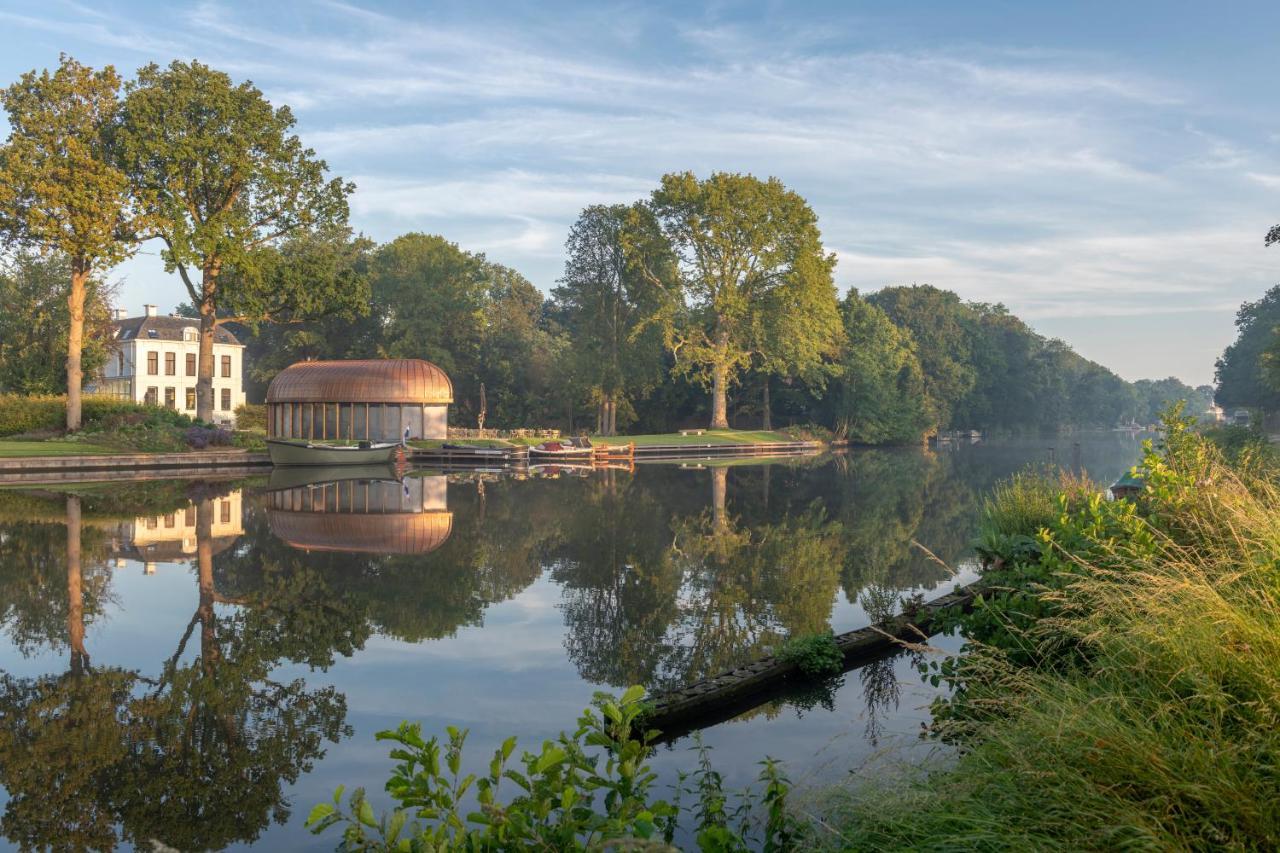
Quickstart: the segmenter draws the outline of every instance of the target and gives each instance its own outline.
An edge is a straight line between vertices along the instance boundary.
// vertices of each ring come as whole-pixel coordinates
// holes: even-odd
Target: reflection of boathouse
[[[453,400],[449,377],[437,366],[421,359],[388,359],[380,360],[327,361],[299,362],[285,369],[272,380],[266,396],[269,437],[298,439],[398,441],[408,432],[410,438],[446,439],[447,435],[447,407]]]
[[[426,554],[441,546],[450,537],[453,515],[447,510],[447,482],[444,476],[409,477],[402,482],[387,480],[352,480],[304,485],[272,491],[269,496],[268,522],[273,534],[290,546],[309,551],[332,551],[380,554]]]

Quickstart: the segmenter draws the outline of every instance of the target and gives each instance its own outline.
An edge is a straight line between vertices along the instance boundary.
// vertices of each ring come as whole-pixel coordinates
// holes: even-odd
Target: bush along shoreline
[[[731,804],[705,751],[694,772],[681,778],[670,798],[658,798],[648,760],[654,733],[643,731],[643,692],[635,687],[619,700],[600,695],[572,733],[525,755],[512,771],[513,738],[498,751],[487,777],[458,779],[463,733],[450,728],[448,742],[423,739],[416,725],[383,734],[399,763],[386,787],[397,809],[379,818],[361,791],[316,807],[307,824],[319,833],[340,826],[346,850],[665,849],[675,840],[681,817],[693,823],[686,836],[701,850],[773,850],[1276,849],[1280,842],[1280,547],[1280,466],[1265,443],[1223,449],[1174,409],[1165,416],[1161,445],[1146,444],[1137,473],[1145,487],[1135,500],[1105,500],[1097,484],[1049,471],[1026,471],[996,488],[983,507],[978,547],[988,588],[970,613],[949,613],[946,627],[965,638],[958,654],[921,665],[925,678],[951,691],[934,705],[930,736],[952,746],[947,757],[893,778],[847,783],[806,796],[804,810],[796,807],[781,766],[764,758],[758,786]]]
[[[118,452],[169,453],[232,447],[263,451],[265,429],[250,431],[244,427],[234,431],[215,424],[202,422],[175,410],[101,396],[84,396],[82,404],[82,429],[68,433],[64,428],[66,397],[56,395],[36,396],[0,394],[0,439],[39,441],[53,439],[62,442],[85,443],[87,453],[98,447]],[[260,407],[241,407],[237,412],[238,417],[244,416],[250,429],[260,420]]]

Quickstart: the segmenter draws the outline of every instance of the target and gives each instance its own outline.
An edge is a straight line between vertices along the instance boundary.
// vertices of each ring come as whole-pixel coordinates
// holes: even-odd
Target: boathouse
[[[447,437],[447,406],[454,401],[451,382],[443,370],[428,361],[417,359],[344,360],[297,362],[279,373],[270,383],[266,397],[269,437],[335,441],[397,441],[404,437],[407,429],[409,438],[443,439]]]

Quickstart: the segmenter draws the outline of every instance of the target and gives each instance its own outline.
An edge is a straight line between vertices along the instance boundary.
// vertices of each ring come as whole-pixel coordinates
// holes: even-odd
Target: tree
[[[0,369],[0,391],[28,394],[57,394],[67,388],[66,355],[71,329],[71,319],[67,295],[67,284],[71,275],[71,263],[62,253],[42,255],[30,250],[19,250],[6,259],[0,259]],[[85,284],[83,315],[84,331],[81,359],[82,374],[91,377],[98,373],[108,357],[111,290],[100,277],[93,276]]]
[[[692,323],[666,323],[667,344],[676,355],[676,370],[712,387],[711,428],[727,428],[727,389],[754,360],[769,365],[780,355],[768,346],[779,339],[778,329],[787,322],[790,332],[807,340],[794,342],[794,353],[804,361],[790,366],[799,370],[808,366],[812,354],[822,351],[819,342],[832,330],[826,312],[835,310],[835,292],[831,277],[836,259],[823,251],[816,216],[805,200],[773,177],[764,182],[750,175],[716,173],[701,182],[691,173],[665,175],[649,204],[679,260],[681,294],[690,307]],[[650,269],[650,279],[656,284],[663,283]]]
[[[927,285],[913,285],[908,287],[890,287],[870,295],[867,300],[884,311],[895,324],[910,330],[923,373],[925,389],[937,417],[937,427],[951,426],[953,412],[961,399],[974,387],[977,376],[973,367],[968,324],[970,313],[956,294]]]
[[[338,178],[326,179],[327,164],[289,132],[296,121],[288,107],[274,108],[250,81],[235,86],[227,75],[197,62],[174,62],[165,70],[153,64],[140,69],[136,80],[128,84],[120,135],[121,160],[134,185],[139,203],[150,218],[152,233],[163,241],[166,270],[178,272],[200,317],[200,341],[197,376],[197,416],[206,421],[213,417],[213,345],[216,327],[223,322],[268,323],[282,313],[297,316],[351,297],[347,292],[300,277],[264,275],[260,250],[290,235],[344,228],[348,217],[347,198],[355,186]],[[199,281],[193,280],[191,268],[199,269]]]
[[[568,252],[564,274],[553,294],[569,331],[578,374],[589,384],[598,401],[597,432],[604,435],[617,435],[619,402],[626,406],[629,397],[645,392],[659,382],[664,371],[662,330],[655,321],[669,301],[675,277],[675,258],[651,212],[642,205],[597,205],[586,208],[571,229],[565,246]],[[653,274],[656,284],[646,274]]]
[[[1244,303],[1238,311],[1235,323],[1238,333],[1237,339],[1227,347],[1216,363],[1216,402],[1225,408],[1252,406],[1268,411],[1280,410],[1280,387],[1274,387],[1268,383],[1264,370],[1266,353],[1276,339],[1276,329],[1280,324],[1280,285],[1270,288],[1258,301]]]
[[[91,276],[118,264],[135,250],[131,239],[137,227],[127,176],[114,162],[114,135],[118,125],[120,79],[111,65],[96,71],[63,54],[57,71],[29,72],[3,92],[2,98],[12,132],[0,152],[0,233],[10,242],[63,254],[69,263],[68,322],[66,345],[67,429],[76,431],[81,425],[82,358],[86,296]]]
[[[846,341],[845,352],[834,395],[834,422],[854,442],[867,444],[918,443],[935,422],[925,393],[924,380],[909,331],[896,327],[885,313],[851,290],[842,303]]]

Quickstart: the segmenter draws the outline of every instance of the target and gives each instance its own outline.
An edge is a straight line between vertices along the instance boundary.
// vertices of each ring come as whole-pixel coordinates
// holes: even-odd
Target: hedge
[[[61,431],[65,426],[66,397],[59,395],[32,395],[2,394],[0,398],[0,437],[43,431]],[[155,411],[154,407],[150,407],[117,398],[85,395],[82,399],[82,420],[84,428],[88,428],[112,416],[131,414],[145,414]]]

